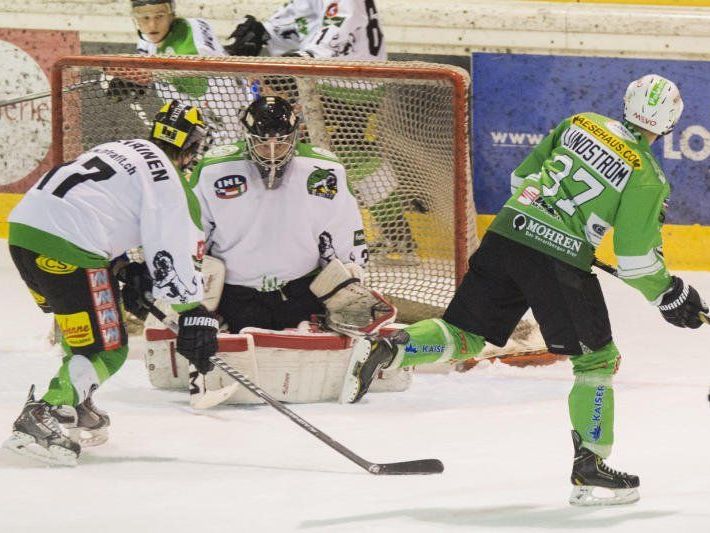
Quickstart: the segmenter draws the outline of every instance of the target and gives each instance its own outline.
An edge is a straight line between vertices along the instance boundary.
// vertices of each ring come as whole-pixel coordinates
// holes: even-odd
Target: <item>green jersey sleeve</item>
[[[661,228],[662,224],[662,213],[667,195],[666,188],[659,183],[658,185],[645,184],[635,187],[631,185],[622,193],[614,224],[614,251],[618,261],[618,272],[621,279],[641,292],[650,301],[656,301],[670,286],[671,280],[661,252],[662,246]]]
[[[529,176],[538,174],[546,161],[550,156],[557,143],[560,134],[568,125],[569,121],[566,120],[562,122],[553,130],[536,146],[513,172],[511,175],[511,193],[513,193],[522,183],[525,178]]]

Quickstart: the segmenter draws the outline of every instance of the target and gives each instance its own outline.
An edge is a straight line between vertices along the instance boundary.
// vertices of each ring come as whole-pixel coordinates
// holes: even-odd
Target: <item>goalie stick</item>
[[[425,459],[387,463],[374,463],[361,457],[308,422],[279,402],[251,381],[243,374],[233,368],[217,356],[212,356],[210,361],[237,382],[244,386],[249,391],[263,400],[300,427],[304,429],[333,449],[353,462],[368,472],[375,475],[424,475],[441,473],[444,469],[443,463],[437,459]],[[167,318],[165,314],[153,304],[150,304],[149,311],[159,320],[174,332],[177,332],[177,323]]]
[[[617,269],[610,265],[601,261],[596,258],[594,258],[592,265],[614,276],[615,277],[619,278],[618,271]],[[701,311],[697,314],[702,322],[707,325],[710,325],[710,315],[709,315]]]

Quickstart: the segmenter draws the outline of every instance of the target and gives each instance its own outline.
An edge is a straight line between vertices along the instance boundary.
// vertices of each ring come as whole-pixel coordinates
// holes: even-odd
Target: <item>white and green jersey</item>
[[[367,255],[362,219],[355,199],[348,188],[344,168],[331,152],[305,143],[299,143],[293,158],[286,167],[281,185],[275,189],[266,189],[256,164],[250,160],[244,141],[218,147],[208,152],[192,173],[191,184],[202,206],[202,219],[207,239],[208,253],[224,261],[226,265],[226,283],[250,287],[264,291],[276,290],[288,282],[312,273],[335,257],[344,262],[366,263]]]
[[[642,292],[648,300],[655,301],[670,286],[670,276],[663,260],[661,229],[670,187],[647,142],[633,127],[594,113],[582,113],[565,119],[533,150],[511,176],[512,195],[492,224],[491,230],[583,269],[589,270],[597,247],[608,229],[614,228],[614,250],[618,260],[619,277]]]
[[[224,56],[226,53],[208,22],[202,19],[194,19],[176,18],[173,23],[166,37],[160,43],[156,44],[142,38],[140,32],[136,51],[141,54],[152,55],[163,55],[182,56],[187,55],[210,56]]]
[[[201,301],[203,290],[199,267],[204,250],[204,237],[200,224],[199,204],[191,191],[163,151],[147,140],[133,139],[101,144],[46,173],[25,195],[9,216],[10,229],[9,243],[84,268],[105,267],[112,260],[128,250],[142,246],[146,262],[153,277],[155,297],[176,304],[187,304]]]
[[[387,60],[387,54],[374,0],[290,0],[270,18],[264,22],[264,26],[269,34],[270,38],[267,44],[268,55],[276,56],[295,51],[303,51],[316,58],[338,58],[346,60]]]

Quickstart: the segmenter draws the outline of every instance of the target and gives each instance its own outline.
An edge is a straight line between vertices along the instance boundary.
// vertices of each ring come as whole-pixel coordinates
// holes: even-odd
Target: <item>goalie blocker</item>
[[[308,403],[326,401],[337,401],[340,395],[353,344],[350,337],[333,332],[321,330],[318,325],[304,322],[296,329],[277,331],[246,327],[238,334],[218,334],[219,346],[217,356],[242,373],[277,400],[290,403]],[[147,327],[145,331],[146,343],[145,361],[151,384],[160,389],[185,390],[192,386],[191,380],[202,378],[191,373],[187,361],[175,352],[175,336],[169,329],[161,327]],[[223,402],[229,404],[248,404],[261,403],[259,399],[240,386],[234,386],[234,380],[218,368],[204,375],[204,385],[208,391],[229,395]],[[407,390],[413,376],[410,368],[399,368],[381,372],[373,382],[369,392],[397,392]]]

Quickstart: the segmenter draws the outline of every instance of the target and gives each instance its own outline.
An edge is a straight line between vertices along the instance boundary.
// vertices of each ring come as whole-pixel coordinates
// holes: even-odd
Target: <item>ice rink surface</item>
[[[483,364],[466,374],[418,375],[408,392],[372,394],[356,405],[321,404],[292,406],[294,411],[367,459],[382,462],[431,457],[441,458],[447,470],[439,476],[375,477],[359,469],[269,407],[227,407],[201,412],[190,410],[186,394],[153,390],[140,360],[131,360],[97,395],[97,403],[112,416],[111,438],[105,446],[85,450],[76,469],[41,466],[3,450],[0,454],[0,532],[168,532],[409,532],[470,531],[507,532],[563,531],[586,532],[709,532],[710,528],[710,410],[707,398],[710,381],[710,326],[694,331],[672,328],[638,293],[600,272],[623,361],[616,382],[616,448],[609,465],[641,476],[641,502],[618,508],[571,508],[567,503],[572,452],[566,401],[572,379],[567,361],[549,367],[517,369],[499,364]],[[8,261],[5,241],[0,244],[0,279],[3,287],[0,314],[0,438],[5,439],[33,381],[42,393],[60,361],[45,339],[52,320],[37,309]],[[680,273],[702,293],[710,298],[710,273]]]

